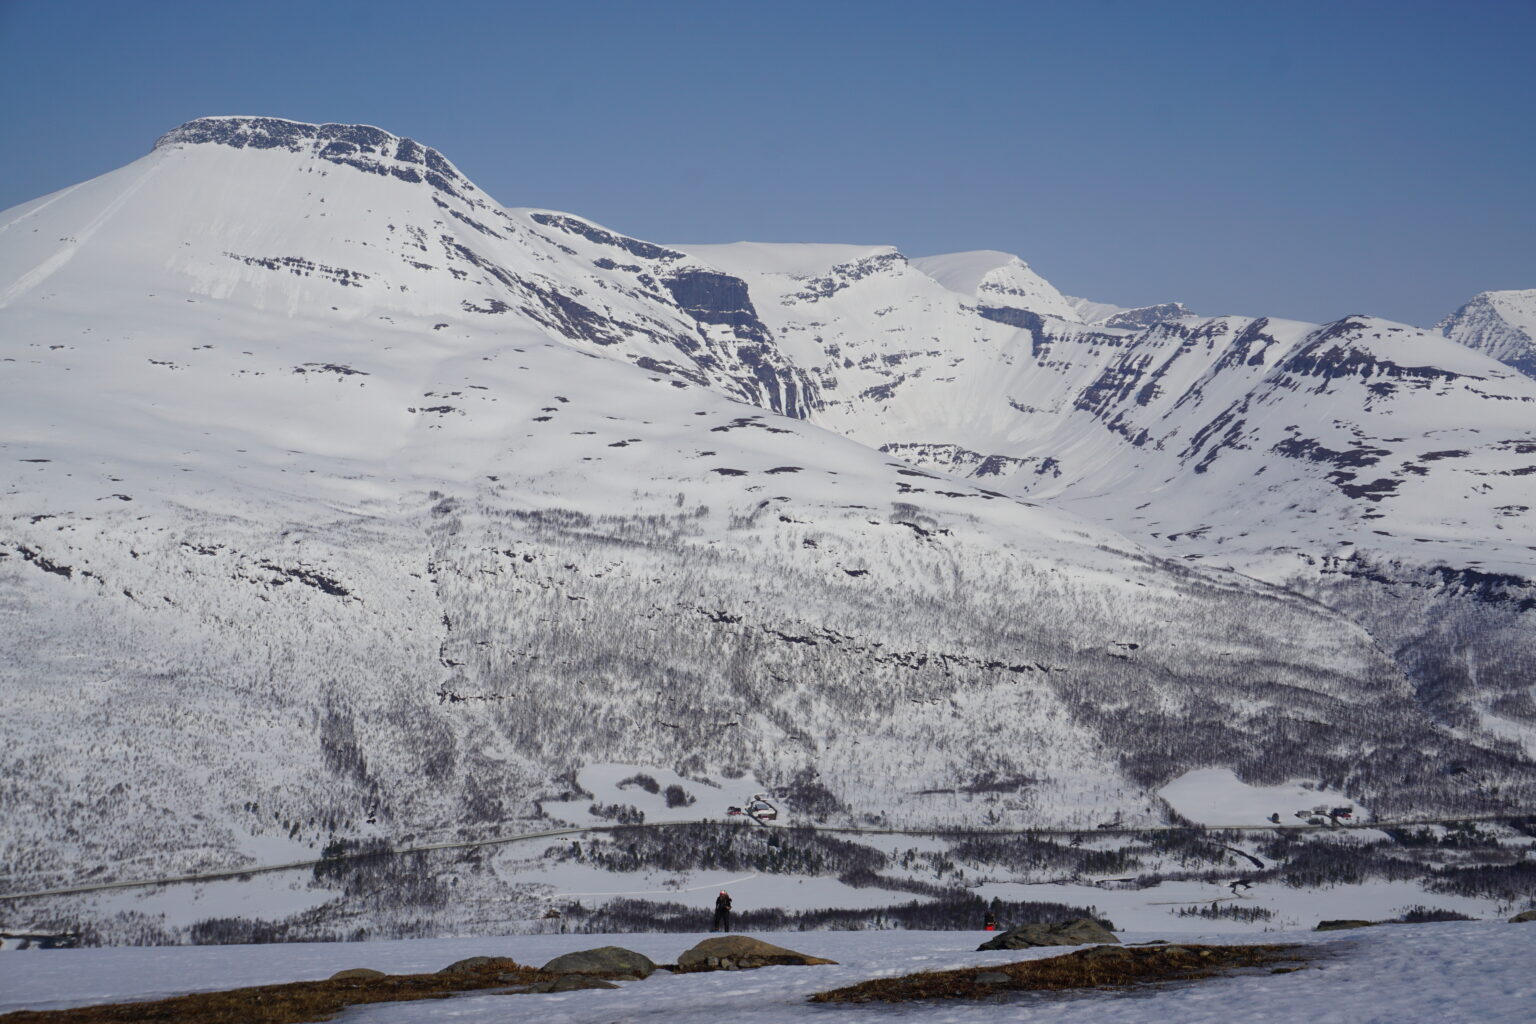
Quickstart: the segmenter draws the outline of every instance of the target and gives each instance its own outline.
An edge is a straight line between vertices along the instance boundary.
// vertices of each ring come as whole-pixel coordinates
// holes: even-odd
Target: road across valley
[[[1466,816],[1408,818],[1346,824],[1183,825],[1073,828],[1042,827],[1020,828],[908,828],[811,824],[768,824],[749,819],[706,819],[579,826],[469,840],[410,845],[353,852],[331,857],[179,875],[106,882],[94,882],[33,891],[0,894],[0,902],[6,902],[128,888],[152,887],[233,879],[259,874],[310,869],[320,865],[449,850],[477,848],[586,834],[699,826],[730,828],[752,827],[841,834],[853,834],[969,837],[1023,835],[1080,837],[1179,832],[1340,832],[1403,827],[1510,821],[1533,816],[1528,813]]]

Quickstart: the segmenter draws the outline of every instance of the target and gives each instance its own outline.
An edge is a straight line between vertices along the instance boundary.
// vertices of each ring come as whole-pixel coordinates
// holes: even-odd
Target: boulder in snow
[[[657,964],[642,954],[619,946],[607,946],[598,948],[570,953],[554,958],[540,969],[545,972],[564,975],[585,975],[612,978],[644,979],[655,971]]]
[[[1108,943],[1118,943],[1119,939],[1104,926],[1089,918],[1080,918],[1072,921],[1057,922],[1053,924],[1031,923],[1010,930],[979,946],[977,950],[1020,949],[1043,946],[1078,945]]]
[[[511,958],[490,956],[476,956],[457,961],[436,972],[441,974],[477,973],[493,969],[508,970],[515,970],[523,967]]]
[[[678,969],[683,972],[745,969],[781,965],[832,965],[834,961],[801,953],[746,936],[729,935],[704,940],[681,955],[678,960]]]

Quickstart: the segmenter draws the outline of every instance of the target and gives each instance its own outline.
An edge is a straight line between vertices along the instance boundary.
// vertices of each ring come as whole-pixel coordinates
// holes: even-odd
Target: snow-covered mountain
[[[1252,783],[1315,779],[1383,812],[1531,806],[1536,722],[1530,684],[1536,383],[1438,335],[1359,316],[1322,326],[1183,311],[1097,326],[1014,256],[980,252],[912,261],[886,246],[653,245],[564,213],[500,207],[434,150],[375,128],[242,117],[190,121],[125,168],[0,214],[0,675],[8,700],[0,848],[15,885],[284,857],[337,837],[443,838],[540,818],[580,797],[578,770],[602,762],[656,767],[729,799],[729,779],[761,779],[795,815],[914,823],[1158,821],[1157,788],[1193,768],[1227,766]]]
[[[1096,327],[1018,307],[974,305],[969,292],[934,288],[900,254],[789,247],[770,260],[765,246],[682,247],[745,281],[782,356],[816,382],[811,420],[924,467],[987,479],[991,487],[1078,511],[1168,555],[1221,566],[1323,599],[1370,630],[1414,679],[1420,696],[1449,722],[1492,732],[1535,750],[1529,674],[1536,650],[1529,614],[1536,605],[1530,510],[1536,503],[1536,389],[1529,378],[1433,333],[1365,316],[1316,325],[1258,317],[1175,317],[1140,329]],[[944,266],[948,284],[968,286],[978,266],[1012,265],[993,254],[963,254]],[[806,290],[808,279],[834,283]]]
[[[1479,351],[1532,377],[1536,377],[1536,289],[1482,292],[1436,325],[1436,329],[1452,340]]]
[[[1017,256],[997,251],[983,250],[926,257],[911,261],[912,266],[952,290],[975,298],[983,308],[1022,310],[1068,320],[1079,319],[1073,304]]]
[[[1066,297],[1067,302],[1080,322],[1093,326],[1122,327],[1149,327],[1161,322],[1196,315],[1180,302],[1169,302],[1140,307],[1123,307],[1075,297]]]
[[[1531,550],[1521,523],[1536,495],[1528,475],[1534,393],[1526,380],[1422,331],[1359,316],[1320,326],[1249,317],[1177,318],[1143,330],[1092,329],[1016,307],[976,307],[935,292],[893,251],[854,253],[798,247],[722,246],[682,248],[745,280],[782,352],[818,382],[811,419],[925,467],[981,477],[1010,492],[1067,504],[1156,548],[1190,559],[1202,559],[1321,597],[1367,626],[1413,676],[1421,696],[1448,719],[1529,744],[1532,586]],[[804,281],[832,282],[807,293]]]

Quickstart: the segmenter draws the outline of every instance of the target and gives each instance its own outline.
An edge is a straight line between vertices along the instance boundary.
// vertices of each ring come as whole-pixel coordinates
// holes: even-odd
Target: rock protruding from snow
[[[1198,315],[1180,302],[1167,302],[1152,305],[1121,310],[1099,322],[1101,326],[1132,329],[1153,327],[1161,323]]]
[[[316,125],[277,118],[237,116],[195,118],[158,138],[153,148],[159,150],[178,146],[212,144],[240,149],[283,150],[294,153],[310,152],[314,157],[374,174],[386,175],[410,182],[425,182],[434,188],[457,197],[477,190],[442,154],[411,139],[397,136],[373,126],[329,123]]]
[[[1112,304],[1096,302],[1083,298],[1067,296],[1065,300],[1082,323],[1091,326],[1134,329],[1151,327],[1164,322],[1198,315],[1180,302],[1168,302],[1138,307],[1123,307]]]
[[[684,972],[749,969],[767,966],[796,965],[835,965],[836,961],[805,954],[743,935],[729,935],[704,940],[681,955],[678,960],[678,968]]]
[[[474,973],[491,969],[516,970],[523,966],[512,958],[482,955],[465,958],[454,962],[436,972],[440,975]]]
[[[622,947],[610,945],[593,949],[573,952],[554,958],[544,965],[541,970],[548,973],[598,976],[606,978],[644,979],[656,971],[656,964],[643,954]]]
[[[1436,329],[1452,340],[1488,355],[1530,376],[1536,377],[1536,289],[1482,292],[1436,325]]]
[[[1062,294],[1016,255],[992,250],[979,250],[911,259],[909,264],[951,290],[975,298],[985,306],[1024,310],[1075,322],[1080,318]]]
[[[1109,943],[1120,943],[1118,937],[1098,922],[1086,917],[1052,924],[1030,923],[1010,930],[1001,935],[978,946],[978,950],[1022,949],[1045,946],[1070,946]]]

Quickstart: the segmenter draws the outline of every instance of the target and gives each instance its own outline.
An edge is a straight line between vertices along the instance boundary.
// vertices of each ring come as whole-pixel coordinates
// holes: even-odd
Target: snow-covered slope
[[[897,253],[886,251],[854,260],[829,252],[817,271],[812,250],[800,249],[798,276],[762,271],[762,261],[740,258],[735,247],[690,250],[744,280],[783,358],[816,381],[811,419],[917,465],[986,479],[1002,491],[1071,507],[1170,555],[1211,562],[1319,597],[1368,628],[1414,678],[1421,698],[1447,720],[1536,751],[1536,702],[1528,689],[1529,665],[1536,661],[1536,559],[1530,539],[1530,510],[1536,506],[1536,389],[1529,378],[1433,333],[1365,316],[1317,325],[1259,317],[1193,317],[1180,306],[1127,327],[1093,326],[1021,308],[973,304],[960,290],[938,293]],[[949,281],[964,290],[1007,257],[988,253],[956,256]],[[819,274],[824,287],[807,290],[801,280]]]
[[[563,213],[499,207],[434,151],[374,128],[215,117],[173,130],[140,162],[0,215],[0,680],[6,690],[3,859],[16,886],[292,856],[340,836],[429,839],[530,820],[583,798],[580,769],[597,764],[652,766],[704,786],[750,773],[804,816],[908,822],[1157,820],[1157,788],[1193,768],[1227,766],[1252,785],[1310,777],[1347,790],[1380,811],[1517,806],[1535,786],[1515,677],[1480,665],[1446,707],[1513,695],[1466,722],[1437,709],[1370,620],[1268,583],[1375,573],[1395,559],[1437,588],[1483,595],[1508,636],[1526,629],[1512,579],[1529,561],[1517,534],[1533,386],[1485,357],[1409,329],[1356,318],[1326,327],[1234,319],[1178,320],[1140,331],[1090,327],[1023,304],[1030,272],[1003,259],[963,295],[884,246],[651,245]]]
[[[1536,377],[1536,289],[1482,292],[1436,325],[1436,329],[1452,340],[1482,352],[1532,377]]]
[[[908,299],[896,324],[848,331],[838,344],[865,354],[855,366],[820,373],[818,421],[918,464],[986,477],[1002,490],[1064,504],[1170,554],[1213,562],[1324,598],[1371,629],[1416,677],[1422,693],[1461,725],[1489,728],[1530,746],[1536,708],[1530,701],[1527,666],[1536,658],[1530,614],[1536,603],[1530,510],[1536,506],[1536,389],[1529,378],[1429,332],[1362,316],[1320,326],[1260,318],[1180,319],[1137,332],[1084,327],[1046,318],[1022,321],[1015,332],[973,316],[946,330],[918,300]],[[852,313],[816,327],[823,337],[858,318]],[[1448,645],[1447,628],[1463,639]]]

